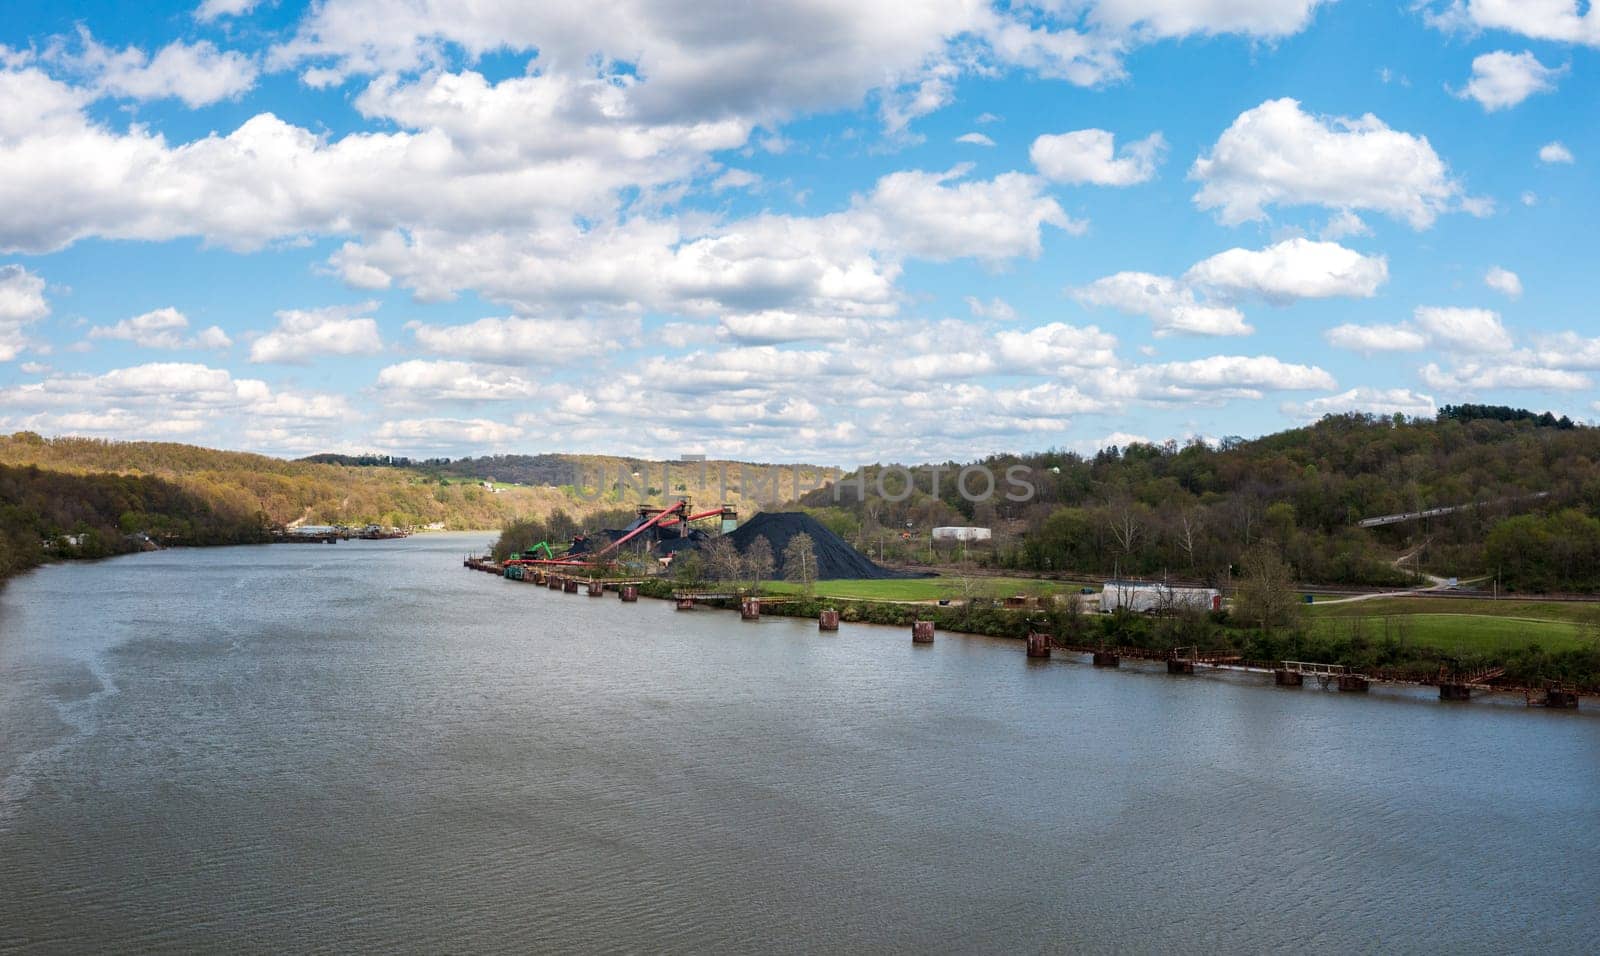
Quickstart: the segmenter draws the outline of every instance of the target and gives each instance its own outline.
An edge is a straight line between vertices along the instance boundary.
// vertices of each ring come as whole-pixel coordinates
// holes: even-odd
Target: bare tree
[[[703,555],[705,568],[711,579],[718,581],[737,581],[743,574],[743,559],[733,543],[728,537],[717,537],[707,543],[700,549]]]
[[[1107,502],[1107,517],[1109,528],[1120,551],[1125,556],[1131,554],[1137,544],[1144,530],[1143,520],[1133,500],[1125,495]]]
[[[1187,508],[1180,512],[1178,526],[1178,545],[1187,558],[1191,572],[1197,567],[1196,554],[1197,544],[1204,525],[1204,515],[1197,509]]]
[[[759,590],[762,579],[771,573],[775,566],[774,554],[769,541],[765,536],[758,535],[745,550],[742,564],[751,581],[752,590]]]
[[[793,535],[783,550],[783,566],[785,579],[801,586],[802,592],[806,597],[810,598],[818,573],[817,560],[813,539],[807,534],[803,532]]]

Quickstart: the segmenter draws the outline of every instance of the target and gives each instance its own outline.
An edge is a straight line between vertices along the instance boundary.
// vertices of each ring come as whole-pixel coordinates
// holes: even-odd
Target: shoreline
[[[1115,667],[1123,659],[1191,665],[1185,674],[1198,670],[1273,673],[1293,658],[1251,660],[1229,650],[1201,654],[1194,661],[1174,658],[1170,649],[1092,639],[1096,630],[1104,635],[1110,615],[1064,615],[1059,608],[979,608],[854,600],[834,600],[776,595],[759,599],[758,614],[816,620],[824,609],[837,610],[839,622],[910,628],[917,621],[932,621],[936,631],[1024,642],[1029,632],[1048,633],[1051,649],[1071,654],[1105,656]],[[1441,700],[1465,700],[1474,696],[1521,696],[1528,709],[1582,710],[1581,706],[1535,702],[1535,697],[1553,689],[1552,685],[1515,683],[1491,684],[1506,667],[1493,665],[1446,674],[1431,662],[1350,671],[1338,664],[1337,669],[1359,679],[1346,690],[1365,690],[1369,684],[1396,687],[1450,687],[1441,693]],[[635,582],[638,596],[666,601],[690,590],[662,578]],[[687,599],[714,610],[739,611],[739,598],[710,596]],[[1559,683],[1553,686],[1579,696],[1600,696],[1600,685]],[[503,568],[492,562],[466,559],[463,566],[504,577]],[[1306,675],[1330,685],[1333,677],[1313,670],[1295,674],[1293,686],[1300,686]],[[614,590],[605,579],[590,579],[577,575],[555,575],[581,582],[598,581],[603,591]]]

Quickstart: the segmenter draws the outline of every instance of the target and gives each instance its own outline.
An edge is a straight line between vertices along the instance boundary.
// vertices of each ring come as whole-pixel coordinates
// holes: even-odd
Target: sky
[[[0,34],[0,431],[178,441],[292,457],[331,450],[431,457],[557,451],[850,465],[1265,434],[1346,410],[1428,417],[1442,404],[1483,401],[1600,420],[1600,321],[1595,310],[1600,194],[1590,169],[1600,154],[1600,11],[1579,0],[926,0],[913,4],[846,0],[151,0],[8,0]]]

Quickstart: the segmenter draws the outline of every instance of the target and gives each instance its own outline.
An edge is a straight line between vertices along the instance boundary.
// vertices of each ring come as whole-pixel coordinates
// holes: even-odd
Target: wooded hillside
[[[1254,440],[1225,439],[1218,445],[1136,444],[1086,457],[1062,451],[994,458],[981,462],[999,475],[1011,464],[1026,465],[1038,493],[1029,501],[968,502],[955,487],[958,463],[946,463],[939,495],[934,497],[926,466],[914,469],[918,491],[902,503],[886,502],[871,492],[879,467],[864,469],[870,492],[863,501],[850,486],[813,492],[803,499],[838,531],[874,550],[881,541],[887,555],[926,553],[927,530],[938,525],[978,524],[998,530],[993,550],[977,552],[994,565],[1039,570],[1184,576],[1223,581],[1248,547],[1265,538],[1277,543],[1301,581],[1374,585],[1402,580],[1415,568],[1449,576],[1499,575],[1502,587],[1525,590],[1598,590],[1600,570],[1588,520],[1600,514],[1600,430],[1518,410],[1454,405],[1432,421],[1347,414]],[[1367,530],[1357,525],[1364,518],[1466,505],[1456,512]],[[888,473],[885,483],[895,491],[902,477]],[[915,530],[903,541],[906,522]]]

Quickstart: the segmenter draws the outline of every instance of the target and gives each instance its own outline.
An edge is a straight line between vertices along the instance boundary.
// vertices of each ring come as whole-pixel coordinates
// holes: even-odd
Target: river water
[[[1075,657],[1029,663],[1019,643],[941,633],[933,647],[914,647],[902,629],[845,625],[835,636],[797,619],[741,623],[735,614],[562,594],[461,569],[460,555],[486,542],[482,533],[378,542],[175,551],[46,568],[0,589],[0,952],[131,951],[843,951],[992,952],[1220,950],[1592,950],[1600,930],[1600,718],[1481,701],[1444,705],[1423,691],[1352,694],[1267,687],[1260,678],[1094,670]]]

